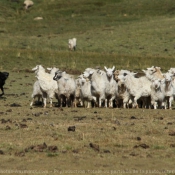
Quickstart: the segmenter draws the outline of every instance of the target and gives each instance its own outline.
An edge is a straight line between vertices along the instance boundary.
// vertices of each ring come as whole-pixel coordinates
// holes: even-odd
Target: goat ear
[[[160,71],[162,69],[159,67],[155,67],[156,72],[157,71]]]
[[[115,69],[115,66],[113,66],[112,71],[116,70]]]
[[[104,68],[107,72],[107,67],[105,66],[104,67]]]
[[[47,68],[47,70],[51,71],[53,69],[51,68]]]
[[[88,73],[92,75],[94,72],[95,71],[91,71]]]
[[[38,69],[37,65],[36,67],[32,68],[32,71],[36,71]]]

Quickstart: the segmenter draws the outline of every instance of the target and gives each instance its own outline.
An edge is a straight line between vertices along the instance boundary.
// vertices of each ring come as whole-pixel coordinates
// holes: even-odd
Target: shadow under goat
[[[3,96],[4,94],[4,88],[3,87],[7,78],[8,78],[9,74],[8,72],[0,72],[0,88],[2,92],[2,94],[0,94],[0,96]]]

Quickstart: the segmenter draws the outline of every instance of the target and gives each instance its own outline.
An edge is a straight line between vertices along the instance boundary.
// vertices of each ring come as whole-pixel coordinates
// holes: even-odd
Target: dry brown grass
[[[76,174],[81,173],[77,170],[91,174],[101,174],[108,173],[122,174],[128,171],[132,173],[142,174],[148,170],[152,171],[157,170],[152,174],[158,174],[157,171],[174,170],[175,136],[175,119],[174,110],[123,109],[116,109],[94,108],[90,109],[78,108],[61,108],[56,107],[44,109],[40,106],[29,107],[31,98],[30,97],[34,80],[34,75],[28,72],[10,72],[10,76],[6,83],[5,96],[1,98],[0,109],[0,129],[1,133],[0,142],[0,149],[3,153],[0,160],[1,170],[30,170],[43,171],[47,174],[59,173],[68,174],[72,173],[66,171],[71,170]],[[68,126],[75,126],[75,132],[68,131]],[[46,142],[47,148],[38,148],[37,145],[41,145]],[[58,148],[57,150],[49,150],[48,146],[54,146]],[[13,105],[19,105],[19,107]]]

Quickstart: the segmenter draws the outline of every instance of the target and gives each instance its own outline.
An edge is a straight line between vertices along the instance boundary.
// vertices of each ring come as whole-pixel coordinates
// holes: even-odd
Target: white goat
[[[175,68],[171,68],[167,71],[170,73],[175,74]]]
[[[172,74],[168,72],[164,74],[165,82],[165,109],[167,109],[167,106],[170,110],[171,108],[172,102],[174,98],[175,90],[173,84],[173,78],[172,80],[173,75],[174,74]]]
[[[75,52],[76,48],[77,43],[76,45],[77,39],[75,38],[71,38],[73,39],[69,39],[68,42],[68,46],[70,50],[74,50]]]
[[[47,69],[52,76],[54,76],[56,71],[60,70],[58,69],[60,68],[53,67],[51,68],[47,68]],[[54,94],[56,95],[55,96],[58,101],[58,107],[60,105],[61,101],[59,94],[58,96],[59,92],[58,92]]]
[[[33,104],[35,100],[36,97],[38,97],[38,103],[40,100],[41,97],[42,99],[43,94],[40,88],[39,81],[38,80],[34,83],[33,87],[33,91],[31,96],[32,98],[32,102],[31,100],[30,106],[33,106]]]
[[[113,100],[116,99],[116,98],[118,94],[118,86],[116,81],[114,80],[113,75],[113,74],[115,70],[115,66],[112,67],[114,68],[110,68],[104,67],[105,68],[107,80],[106,85],[105,92],[106,100],[109,100],[109,107],[113,107]]]
[[[129,109],[129,103],[131,100],[131,96],[128,91],[125,85],[124,86],[124,82],[120,81],[118,78],[119,75],[123,75],[124,76],[125,74],[129,74],[134,76],[136,73],[128,71],[129,70],[116,70],[114,73],[114,78],[118,85],[118,95],[116,100],[118,104],[122,99],[123,108],[124,108],[128,107]]]
[[[150,89],[151,82],[145,77],[136,78],[132,75],[125,74],[123,75],[119,75],[118,78],[125,86],[130,95],[133,97],[133,107],[138,107],[137,100],[142,97],[149,97],[151,93],[151,87]]]
[[[99,105],[99,107],[102,107],[102,102],[104,102],[106,97],[105,96],[105,90],[107,81],[106,74],[104,71],[98,69],[98,70],[90,68],[88,68],[84,71],[83,76],[86,80],[88,78],[90,81],[91,87],[91,91],[92,95],[96,97],[98,101]],[[104,105],[107,107],[107,104]]]
[[[157,107],[160,108],[163,106],[165,98],[165,79],[159,80],[161,79],[154,79],[152,80],[151,89],[151,104],[153,105],[154,109],[157,109]]]
[[[74,104],[74,108],[75,106],[76,108],[79,103],[82,107],[83,105],[81,98],[81,81],[79,76],[76,80],[75,78],[76,87],[75,94]]]
[[[40,85],[38,80],[34,83],[33,87],[33,91],[31,96],[32,98],[32,102],[31,100],[30,106],[33,106],[33,104],[35,100],[36,97],[38,97],[38,102],[41,100],[39,99],[43,97],[43,92],[41,90]],[[31,70],[36,72],[34,73],[37,73],[37,70],[34,68]],[[42,67],[39,68],[44,70],[42,71],[44,71],[46,70]]]
[[[30,7],[34,5],[33,1],[31,0],[25,0],[24,3],[25,7],[24,7],[26,10]]]
[[[163,76],[163,72],[162,74],[161,69],[162,68],[153,66],[149,68],[146,69],[148,70],[142,70],[145,74],[145,75],[150,81],[155,78],[158,79],[163,79],[164,77]]]
[[[58,87],[57,83],[53,80],[53,75],[46,73],[44,68],[40,65],[37,65],[36,67],[31,70],[35,71],[36,75],[37,78],[42,92],[43,94],[44,109],[46,107],[46,103],[47,97],[49,98],[50,102],[50,107],[52,107],[52,100],[54,96],[54,95],[58,94]]]
[[[78,79],[78,83],[77,83],[80,89],[80,97],[82,101],[84,108],[85,106],[85,101],[87,101],[87,108],[90,108],[91,107],[91,103],[92,101],[95,102],[94,106],[95,104],[96,106],[96,97],[92,95],[91,88],[91,84],[89,79],[87,77],[86,79],[82,76],[84,75],[80,75]]]
[[[67,107],[69,106],[73,106],[75,96],[76,84],[74,78],[70,75],[65,72],[59,71],[59,70],[55,72],[55,76],[53,77],[53,81],[54,79],[56,83],[57,81],[58,88],[58,92],[61,99],[61,106],[63,106],[63,102],[67,101],[66,102]]]

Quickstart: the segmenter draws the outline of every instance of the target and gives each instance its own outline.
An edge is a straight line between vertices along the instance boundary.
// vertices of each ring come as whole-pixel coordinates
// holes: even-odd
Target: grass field
[[[35,106],[31,109],[29,105],[31,100],[32,86],[35,78],[33,73],[25,72],[11,72],[10,76],[5,85],[5,91],[6,95],[0,99],[0,131],[1,135],[0,140],[0,150],[1,158],[0,163],[1,167],[0,169],[1,173],[7,172],[18,175],[20,171],[26,174],[54,174],[118,174],[161,174],[175,174],[174,170],[175,136],[175,129],[174,131],[175,119],[174,110],[133,109],[118,109],[94,108],[90,109],[78,108],[60,108],[56,107],[43,109],[42,106]],[[75,126],[75,131],[68,131],[69,126]],[[56,99],[54,103],[56,106]]]
[[[126,69],[139,71],[153,65],[162,67],[163,73],[175,65],[175,38],[174,34],[175,22],[175,0],[134,0],[130,1],[126,0],[66,0],[34,0],[34,6],[27,10],[23,10],[23,0],[0,0],[0,71],[8,71],[10,75],[6,82],[5,89],[5,94],[0,100],[0,174],[17,174],[21,173],[26,174],[124,174],[175,174],[174,162],[175,144],[175,119],[174,110],[126,109],[115,109],[95,108],[91,109],[77,108],[60,108],[56,107],[44,109],[40,106],[30,107],[32,88],[36,76],[29,71],[38,64],[48,67],[55,66],[77,76],[87,67],[105,66],[109,67],[115,65],[117,69]],[[68,51],[68,38],[77,37],[77,50],[73,52]],[[75,132],[68,131],[69,126],[75,126]],[[39,16],[43,17],[43,20],[37,21],[33,19]]]

